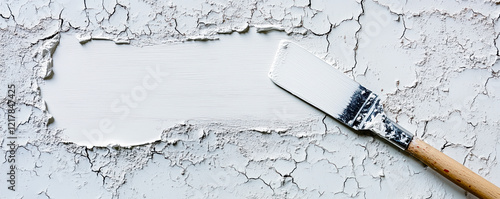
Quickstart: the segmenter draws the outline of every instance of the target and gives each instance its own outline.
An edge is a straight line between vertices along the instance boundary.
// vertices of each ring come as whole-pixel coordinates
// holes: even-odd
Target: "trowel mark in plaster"
[[[55,126],[64,129],[67,139],[83,145],[105,145],[115,143],[126,145],[138,144],[157,140],[162,130],[182,121],[189,120],[199,120],[222,121],[226,120],[265,121],[301,121],[312,116],[317,116],[321,113],[275,86],[267,77],[279,41],[286,37],[284,33],[270,32],[264,35],[251,32],[246,34],[221,35],[221,41],[201,42],[190,42],[155,46],[139,47],[115,44],[111,42],[93,41],[81,46],[73,35],[63,35],[54,57],[54,76],[42,86],[42,94],[47,102],[50,113],[55,117]]]

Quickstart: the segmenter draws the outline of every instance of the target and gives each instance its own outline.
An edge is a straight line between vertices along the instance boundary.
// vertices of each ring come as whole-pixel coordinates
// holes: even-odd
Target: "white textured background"
[[[0,5],[0,101],[2,154],[6,152],[7,111],[6,96],[8,83],[17,85],[17,131],[20,145],[17,151],[17,192],[8,191],[6,182],[8,166],[3,155],[0,159],[0,194],[4,198],[256,198],[474,198],[409,156],[377,138],[353,132],[318,112],[300,121],[275,120],[271,121],[238,120],[188,120],[165,127],[157,140],[130,147],[114,146],[85,147],[65,138],[63,127],[48,124],[51,116],[40,88],[51,80],[52,56],[62,36],[73,35],[82,42],[105,40],[136,46],[167,44],[191,40],[198,42],[220,42],[229,34],[257,34],[265,38],[267,34],[279,34],[300,44],[383,97],[386,111],[401,124],[432,145],[496,184],[500,186],[500,166],[497,159],[500,155],[500,68],[498,46],[500,8],[495,1],[408,1],[403,3],[395,0],[333,1],[168,1],[164,2],[107,0],[65,1],[9,1],[1,0]],[[287,115],[287,109],[280,111],[277,115]]]

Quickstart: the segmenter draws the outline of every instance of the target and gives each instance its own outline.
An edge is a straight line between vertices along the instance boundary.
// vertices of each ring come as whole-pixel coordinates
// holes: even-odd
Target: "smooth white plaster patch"
[[[200,42],[189,42],[140,47],[125,45],[117,45],[109,41],[92,41],[82,45],[70,34],[63,34],[61,41],[53,57],[55,75],[42,86],[42,95],[46,99],[50,113],[55,117],[55,128],[62,128],[69,141],[88,146],[113,144],[128,145],[140,144],[157,140],[163,130],[168,128],[179,122],[191,120],[225,121],[229,120],[284,121],[301,121],[312,116],[317,116],[320,112],[282,90],[271,82],[267,75],[280,40],[287,37],[284,33],[274,32],[259,34],[253,30],[243,34],[220,35],[220,41]]]

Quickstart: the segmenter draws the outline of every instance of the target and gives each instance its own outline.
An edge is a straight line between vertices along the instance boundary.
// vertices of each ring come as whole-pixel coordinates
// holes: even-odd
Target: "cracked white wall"
[[[113,146],[86,148],[63,139],[65,131],[49,125],[52,119],[39,87],[50,80],[52,64],[51,56],[58,44],[61,34],[76,34],[81,43],[102,39],[135,46],[156,45],[189,40],[215,40],[223,34],[248,31],[249,27],[255,27],[263,35],[270,30],[279,30],[361,83],[384,97],[385,110],[401,124],[421,138],[496,184],[500,185],[500,137],[498,133],[500,129],[500,89],[497,39],[500,32],[498,21],[500,10],[495,1],[468,2],[444,1],[410,1],[403,3],[394,0],[374,1],[370,0],[333,2],[329,1],[171,1],[165,2],[143,1],[24,1],[0,1],[0,43],[2,50],[0,57],[0,118],[7,118],[7,84],[16,84],[18,150],[17,154],[17,192],[7,191],[6,175],[2,175],[0,182],[3,196],[10,198],[65,198],[69,195],[80,198],[159,197],[213,197],[316,198],[320,197],[359,198],[469,198],[473,197],[424,166],[419,162],[376,138],[346,129],[330,118],[323,116],[294,123],[269,124],[265,129],[249,121],[225,122],[213,121],[178,124],[165,128],[159,140],[132,147]],[[7,149],[7,119],[0,119],[3,155]],[[7,156],[2,156],[0,170],[3,174],[8,170]]]

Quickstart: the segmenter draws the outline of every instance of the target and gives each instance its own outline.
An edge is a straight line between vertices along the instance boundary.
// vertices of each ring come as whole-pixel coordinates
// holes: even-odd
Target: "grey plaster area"
[[[45,87],[65,74],[52,55],[66,53],[57,48],[67,45],[64,38],[77,38],[82,48],[113,41],[116,48],[143,48],[165,45],[216,45],[240,36],[277,37],[294,41],[381,96],[387,114],[414,134],[495,184],[500,186],[500,113],[500,69],[498,43],[500,10],[496,1],[398,1],[392,0],[330,1],[324,0],[296,1],[151,1],[147,0],[13,1],[0,1],[0,139],[2,144],[0,160],[0,193],[2,198],[475,198],[408,155],[373,136],[348,129],[314,108],[295,102],[287,108],[281,107],[264,116],[238,117],[205,111],[205,119],[193,118],[189,115],[159,124],[155,130],[130,129],[122,135],[156,134],[134,144],[108,141],[91,144],[69,135],[71,124],[62,122],[55,112],[60,103],[51,103]],[[62,92],[52,96],[86,98],[88,93],[67,95]],[[258,99],[271,98],[273,92],[267,91]],[[252,48],[252,39],[239,48]],[[82,70],[82,75],[90,75],[93,71]]]

